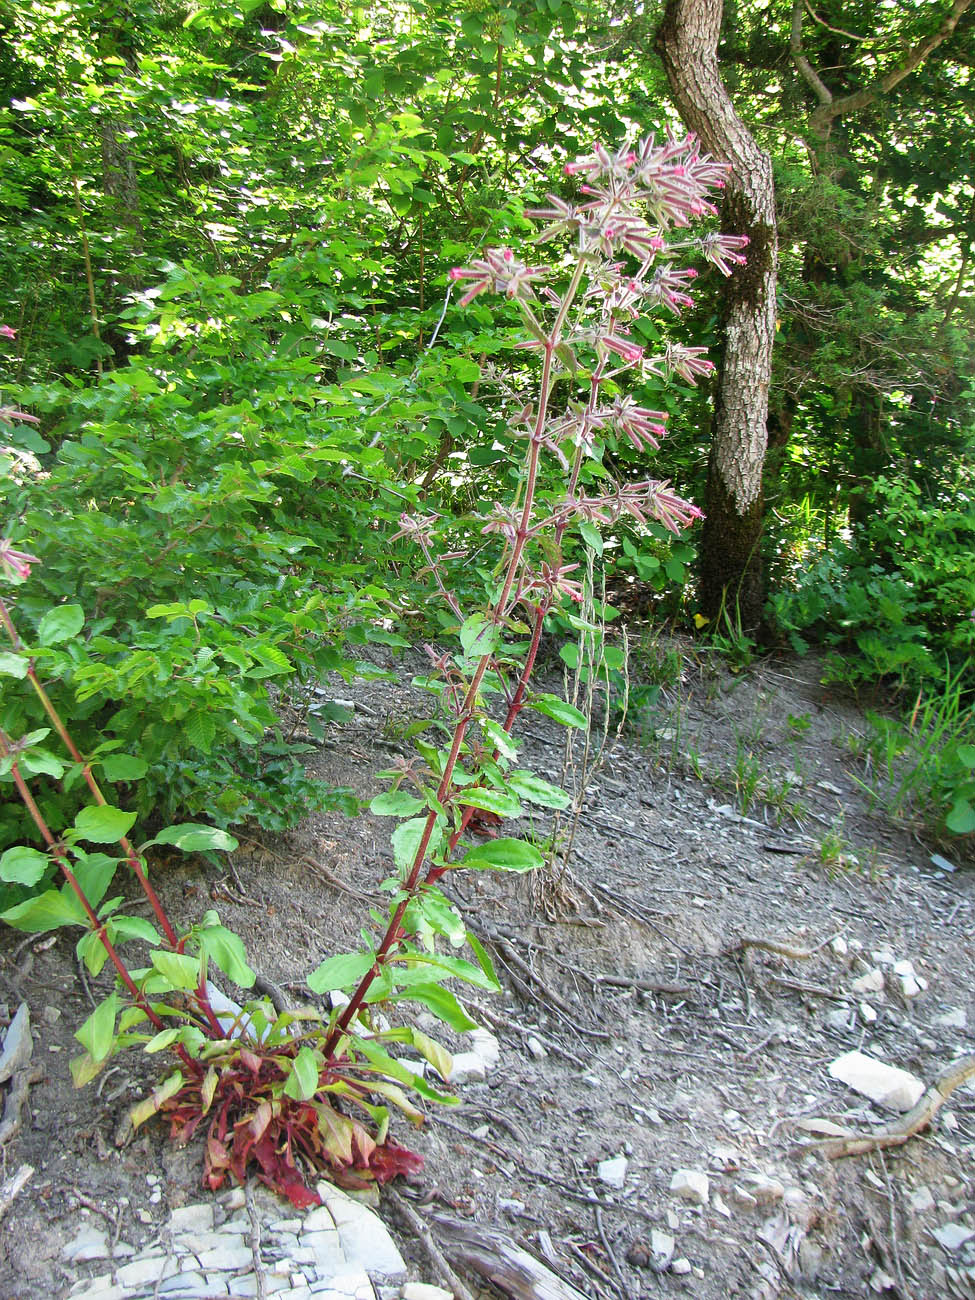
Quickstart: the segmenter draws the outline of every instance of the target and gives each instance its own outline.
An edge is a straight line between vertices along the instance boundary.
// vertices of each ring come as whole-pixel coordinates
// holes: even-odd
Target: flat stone
[[[851,988],[854,993],[858,995],[883,992],[885,985],[884,972],[875,966],[868,972],[852,981]]]
[[[364,1270],[340,1275],[311,1284],[311,1293],[320,1300],[375,1300],[375,1292],[369,1276]]]
[[[300,1242],[299,1236],[290,1232],[281,1232],[265,1240],[265,1247],[269,1252],[287,1254],[299,1248]]]
[[[27,1003],[22,1001],[4,1036],[2,1052],[0,1050],[0,1083],[8,1080],[15,1071],[23,1067],[31,1058],[33,1050],[33,1041],[30,1031],[30,1017]]]
[[[675,1237],[671,1234],[652,1228],[650,1238],[651,1252],[658,1267],[664,1269],[668,1267],[674,1255],[676,1243]]]
[[[673,1174],[670,1185],[670,1190],[683,1199],[703,1205],[709,1203],[709,1180],[707,1174],[702,1171],[687,1169],[679,1169]]]
[[[170,1214],[167,1225],[169,1231],[173,1233],[181,1233],[192,1232],[201,1233],[213,1230],[213,1203],[197,1203],[176,1208]]]
[[[249,1215],[246,1213],[239,1213],[227,1220],[217,1228],[217,1231],[224,1234],[231,1233],[237,1233],[242,1234],[249,1233],[251,1228]]]
[[[184,1270],[164,1280],[159,1286],[159,1294],[169,1296],[176,1300],[184,1294],[190,1296],[203,1292],[206,1287],[206,1280],[202,1274],[195,1270]]]
[[[84,1289],[77,1291],[72,1291],[72,1300],[124,1300],[126,1293],[126,1287],[113,1283],[111,1273],[106,1273],[88,1281]]]
[[[222,1270],[231,1271],[253,1265],[253,1256],[250,1246],[245,1246],[239,1236],[235,1238],[229,1238],[224,1245],[205,1251],[200,1251],[198,1256],[201,1267],[205,1270]]]
[[[628,1165],[627,1157],[621,1155],[598,1163],[596,1171],[599,1178],[603,1183],[613,1188],[620,1190],[624,1187],[626,1173]]]
[[[227,1235],[217,1230],[189,1232],[182,1233],[174,1238],[174,1247],[177,1251],[197,1253],[225,1247],[228,1241]],[[242,1242],[244,1237],[238,1233]]]
[[[320,1276],[345,1271],[350,1260],[339,1233],[335,1228],[325,1231],[303,1232],[299,1240],[298,1252],[311,1251]],[[300,1262],[309,1262],[302,1254]]]
[[[323,1207],[317,1207],[309,1213],[304,1223],[301,1218],[285,1218],[277,1220],[268,1224],[268,1230],[276,1234],[282,1233],[297,1234],[301,1232],[303,1227],[308,1227],[308,1221]],[[321,1227],[335,1227],[330,1215],[327,1224],[323,1223]]]
[[[155,1284],[180,1271],[180,1266],[172,1256],[162,1255],[150,1255],[137,1258],[117,1269],[117,1281],[125,1288],[143,1287]]]
[[[335,1221],[326,1205],[321,1205],[309,1211],[304,1219],[283,1220],[278,1224],[273,1225],[274,1229],[298,1233],[305,1233],[330,1230],[334,1231],[336,1227]],[[285,1224],[295,1224],[284,1228]]]
[[[61,1250],[61,1257],[69,1262],[77,1263],[110,1257],[107,1234],[91,1224],[82,1228]]]
[[[923,1082],[907,1071],[889,1065],[857,1051],[852,1051],[837,1059],[827,1068],[830,1076],[844,1083],[884,1108],[905,1113],[913,1107],[925,1091]]]
[[[915,1189],[908,1200],[908,1206],[913,1213],[924,1213],[934,1208],[936,1203],[930,1188],[925,1185],[921,1185]]]
[[[939,1228],[931,1230],[931,1234],[946,1251],[953,1252],[958,1250],[968,1242],[975,1237],[975,1229],[966,1228],[959,1224],[949,1223]]]
[[[312,1300],[312,1293],[310,1289],[307,1285],[299,1285],[278,1293],[279,1300]]]
[[[408,1283],[402,1287],[401,1294],[402,1300],[453,1300],[453,1293],[440,1287],[422,1283]]]
[[[257,1280],[254,1274],[250,1274],[230,1280],[228,1288],[228,1294],[233,1297],[256,1297],[258,1293],[257,1288]],[[290,1282],[286,1279],[269,1275],[264,1276],[266,1294],[276,1294],[286,1289],[290,1289]]]
[[[371,1277],[386,1282],[405,1282],[407,1275],[406,1265],[384,1224],[371,1210],[348,1197],[338,1189],[327,1184],[319,1184],[319,1191],[336,1224],[343,1252],[351,1270],[362,1269]]]
[[[206,1276],[206,1290],[207,1300],[212,1296],[224,1296],[228,1294],[227,1285],[228,1278],[218,1273],[208,1273]]]

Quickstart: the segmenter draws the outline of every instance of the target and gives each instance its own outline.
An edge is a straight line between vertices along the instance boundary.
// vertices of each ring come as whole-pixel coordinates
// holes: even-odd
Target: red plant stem
[[[96,933],[107,954],[112,961],[123,983],[136,1003],[158,1029],[163,1029],[163,1023],[147,1002],[135,983],[114,946],[108,938],[104,927],[70,867],[23,778],[15,760],[11,763],[11,773],[19,795],[36,825],[52,857],[76,896],[88,919],[91,930]],[[7,737],[0,731],[0,754],[8,758],[12,752]]]
[[[585,263],[579,258],[544,348],[539,402],[529,448],[522,514],[509,557],[503,587],[494,605],[493,620],[497,625],[503,620],[530,534],[531,514],[533,510],[541,448],[551,392],[554,355],[565,321],[582,279]],[[323,1047],[326,1062],[356,1016],[372,984],[400,942],[402,920],[407,908],[423,886],[437,879],[444,869],[433,865],[421,882],[420,878],[438,816],[437,810],[430,808],[409,876],[403,886],[403,896],[393,913],[370,970],[363,976],[351,999],[336,1021]],[[437,801],[443,803],[449,795],[452,777],[468,727],[476,715],[477,697],[485,674],[493,661],[493,652],[488,652],[478,663],[462,704],[437,792]],[[509,709],[504,729],[509,730],[518,713],[537,654],[544,614],[537,618],[529,654],[516,691],[517,705]],[[469,807],[462,816],[460,825],[450,838],[448,852],[455,847],[475,810]],[[576,466],[573,479],[579,474]]]
[[[47,715],[73,760],[80,765],[83,776],[97,804],[107,807],[107,802],[92,772],[90,763],[84,760],[74,743],[54,705],[38,677],[31,660],[27,676]],[[122,836],[119,840],[125,854],[128,864],[136,876],[169,943],[175,950],[178,945],[177,936],[146,874],[136,851],[128,837]],[[15,649],[22,652],[23,645],[10,616],[6,603],[0,597],[0,618]]]

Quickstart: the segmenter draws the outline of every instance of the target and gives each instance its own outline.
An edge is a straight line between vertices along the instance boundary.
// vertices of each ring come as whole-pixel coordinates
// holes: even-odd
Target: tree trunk
[[[760,623],[765,598],[761,544],[763,516],[762,479],[767,443],[767,412],[775,318],[777,250],[774,190],[771,159],[757,144],[736,112],[719,73],[717,53],[723,0],[669,0],[656,40],[674,99],[684,121],[713,156],[732,164],[721,220],[726,231],[749,236],[748,265],[730,276],[724,292],[723,333],[706,494],[700,568],[702,613],[714,619],[724,611],[749,631]]]

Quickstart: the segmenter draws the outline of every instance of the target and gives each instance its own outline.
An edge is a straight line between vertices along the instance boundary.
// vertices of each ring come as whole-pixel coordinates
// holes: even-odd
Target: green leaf
[[[81,606],[71,604],[54,607],[45,614],[38,625],[38,638],[41,645],[50,646],[76,637],[84,624],[85,616]]]
[[[64,763],[53,754],[46,750],[40,749],[34,749],[23,754],[19,761],[19,766],[22,772],[28,775],[47,775],[59,780],[63,775],[65,768]]]
[[[506,779],[511,788],[526,801],[545,807],[556,809],[564,809],[571,803],[571,797],[566,791],[524,770],[517,770],[508,774]]]
[[[199,932],[201,948],[228,978],[243,988],[252,988],[256,977],[255,973],[247,964],[245,947],[239,936],[222,925],[207,926]]]
[[[74,1035],[96,1063],[104,1060],[111,1050],[115,1035],[115,1022],[119,1007],[118,993],[112,992],[94,1011]]]
[[[489,743],[497,750],[499,757],[511,760],[517,757],[517,752],[520,742],[512,738],[503,728],[500,724],[490,719],[480,719],[480,725],[485,736]]]
[[[424,800],[413,795],[406,791],[394,790],[376,796],[369,805],[369,811],[378,816],[411,817],[423,811],[427,806]]]
[[[27,676],[30,664],[28,658],[8,651],[1,651],[0,656],[0,675],[10,676],[21,679]]]
[[[495,623],[482,613],[475,613],[466,620],[460,629],[459,635],[465,656],[472,658],[478,658],[494,653],[500,643],[500,629]]]
[[[93,907],[97,909],[105,895],[115,875],[119,865],[119,859],[100,853],[87,854],[77,850],[78,859],[74,871],[77,881]]]
[[[151,1038],[149,1042],[145,1044],[144,1051],[149,1054],[153,1054],[162,1050],[171,1045],[179,1037],[180,1029],[177,1027],[165,1029],[161,1031]]]
[[[594,551],[597,555],[602,556],[604,549],[604,544],[602,536],[598,528],[590,522],[585,521],[580,523],[579,528],[580,533],[589,548]]]
[[[400,824],[392,834],[391,841],[395,865],[402,871],[407,872],[413,867],[416,854],[423,837],[428,818],[424,816],[411,819]],[[438,820],[429,841],[428,854],[434,853],[439,849],[442,838],[442,830]]]
[[[79,960],[84,962],[85,966],[91,975],[95,977],[99,974],[108,958],[108,953],[97,932],[90,931],[81,937],[76,947],[76,952]]]
[[[41,879],[50,866],[50,861],[47,854],[28,846],[18,846],[6,850],[0,858],[0,880],[32,887]]]
[[[529,707],[549,717],[563,725],[584,730],[588,725],[586,717],[580,710],[553,694],[544,693],[533,697],[529,702]]]
[[[154,926],[146,918],[120,915],[112,917],[111,928],[117,939],[135,939],[157,944],[161,942],[161,938]]]
[[[483,787],[472,787],[464,789],[453,796],[453,800],[457,805],[470,806],[494,813],[501,817],[517,817],[523,812],[519,800],[509,793]]]
[[[955,834],[969,834],[975,831],[975,805],[967,799],[963,798],[955,802],[946,819],[946,827]]]
[[[124,811],[110,805],[91,805],[80,810],[75,819],[73,830],[78,838],[99,843],[107,843],[119,840],[126,835],[136,821],[137,813]]]
[[[427,888],[422,893],[417,901],[422,915],[434,932],[445,936],[453,947],[459,947],[466,938],[466,926],[458,913],[441,892],[434,888]]]
[[[305,1101],[310,1100],[318,1090],[319,1084],[321,1060],[319,1055],[307,1045],[301,1047],[294,1059],[291,1072],[285,1084],[284,1093],[296,1100]]]
[[[143,1123],[157,1113],[161,1106],[183,1086],[183,1077],[181,1071],[177,1071],[154,1089],[150,1096],[130,1109],[129,1116],[134,1128],[138,1128]]]
[[[204,753],[209,754],[216,736],[216,722],[212,714],[197,709],[189,714],[185,723],[185,736],[193,746]]]
[[[541,868],[544,860],[541,854],[534,846],[525,841],[512,838],[500,838],[477,845],[466,854],[461,865],[466,867],[487,868],[521,873]]]
[[[200,976],[200,963],[195,957],[163,950],[155,950],[150,953],[151,965],[162,975],[172,989],[180,989],[188,991],[196,989]]]
[[[161,844],[174,846],[185,852],[201,852],[209,850],[232,852],[238,848],[238,843],[235,838],[223,830],[201,824],[186,823],[168,826],[144,847]]]
[[[491,958],[475,934],[469,933],[467,937],[469,945],[474,952],[483,973],[488,982],[485,987],[500,993],[501,985]]]
[[[370,953],[356,953],[352,954],[340,954],[327,959],[305,979],[308,987],[317,994],[338,990],[345,990],[354,987],[372,967],[375,961],[374,955]]]
[[[145,760],[132,755],[115,753],[110,755],[106,755],[102,762],[102,769],[106,779],[113,782],[120,781],[134,781],[144,777],[148,769],[148,765]]]
[[[433,1066],[444,1080],[448,1080],[453,1067],[453,1059],[450,1053],[440,1044],[415,1027],[411,1030],[413,1045],[423,1058]]]
[[[393,996],[390,1001],[400,1001],[411,1000],[419,1002],[429,1010],[443,1023],[457,1032],[467,1032],[477,1026],[451,991],[438,984],[423,984],[411,988]]]
[[[0,918],[13,928],[33,933],[39,933],[70,924],[88,925],[88,920],[76,898],[52,889],[0,913]]]
[[[975,745],[963,743],[958,745],[956,753],[959,759],[967,768],[975,768]]]

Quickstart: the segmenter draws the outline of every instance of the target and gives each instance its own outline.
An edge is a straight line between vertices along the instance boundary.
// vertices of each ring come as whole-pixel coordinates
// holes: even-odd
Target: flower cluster
[[[474,297],[487,290],[512,298],[530,299],[534,297],[531,281],[544,274],[544,268],[532,268],[516,259],[510,248],[486,249],[484,257],[473,261],[470,267],[464,268],[457,267],[450,270],[448,278],[452,281],[471,281],[470,286],[460,300],[460,306],[467,305]]]

